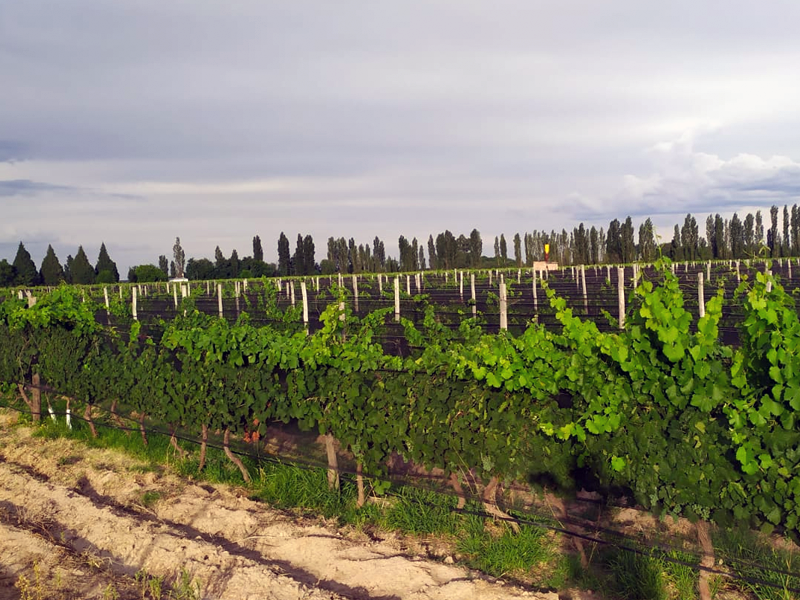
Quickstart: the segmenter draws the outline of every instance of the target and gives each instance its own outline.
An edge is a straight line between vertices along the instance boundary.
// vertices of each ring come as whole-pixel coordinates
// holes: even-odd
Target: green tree
[[[169,262],[166,256],[164,255],[160,255],[159,258],[159,268],[163,271],[165,275],[169,275]]]
[[[684,250],[681,241],[681,232],[677,224],[674,227],[674,233],[673,238],[671,242],[669,250],[670,258],[674,261],[680,261],[684,260]]]
[[[757,210],[755,216],[755,251],[758,252],[764,242],[764,229],[762,216],[760,210]]]
[[[783,228],[783,235],[782,256],[789,256],[791,251],[790,219],[789,215],[788,206],[784,204],[783,213],[783,220],[782,224]]]
[[[214,264],[209,259],[203,258],[196,260],[194,258],[190,258],[187,263],[186,268],[186,277],[191,280],[209,280],[214,278],[215,268]]]
[[[231,256],[229,260],[230,267],[230,271],[229,276],[235,278],[239,276],[240,272],[240,262],[237,250],[233,249]]]
[[[95,271],[88,259],[81,245],[72,263],[70,271],[72,279],[72,283],[77,284],[93,284],[95,281]]]
[[[135,277],[134,281],[139,283],[154,282],[162,282],[167,281],[167,277],[158,266],[150,264],[136,266],[134,269]],[[76,255],[76,262],[78,257]]]
[[[63,281],[65,281],[64,271],[51,245],[48,245],[46,255],[42,262],[40,270],[40,278],[43,284],[49,286],[56,286]]]
[[[280,276],[286,276],[290,275],[291,263],[291,258],[289,240],[282,231],[278,241],[278,270]]]
[[[595,226],[592,226],[589,233],[590,257],[589,263],[593,264],[597,264],[600,262],[599,247],[599,237],[598,232]]]
[[[519,234],[520,233],[516,233],[513,240],[514,246],[514,254],[515,262],[517,267],[522,267],[522,259],[521,238]]]
[[[99,283],[115,283],[119,281],[119,274],[116,263],[111,260],[104,243],[101,243],[98,259],[94,271],[95,271],[96,281]]]
[[[304,244],[302,235],[298,233],[296,243],[296,247],[292,262],[293,266],[293,274],[302,276],[307,274],[305,270],[306,266],[306,262],[304,252]]]
[[[752,256],[756,251],[754,218],[752,213],[748,213],[745,218],[744,223],[744,252],[743,256]]]
[[[634,239],[634,229],[631,217],[628,216],[620,228],[620,238],[622,254],[622,262],[629,263],[636,261],[636,247]]]
[[[611,263],[618,263],[622,262],[622,247],[620,223],[617,219],[610,222],[606,240],[606,262]]]
[[[504,236],[501,232],[499,244],[500,248],[500,256],[503,266],[506,266],[506,264],[508,253],[507,244]]]
[[[653,224],[650,218],[647,218],[644,223],[640,225],[639,232],[639,255],[641,259],[646,262],[649,262],[654,260],[656,256],[656,242],[654,228]]]
[[[12,264],[8,263],[7,259],[2,259],[0,262],[0,287],[9,286],[14,285],[16,276],[16,271]]]
[[[483,245],[481,235],[477,229],[473,229],[469,238],[469,265],[474,268],[480,264],[483,250]]]
[[[16,256],[13,262],[16,274],[15,279],[15,284],[21,286],[30,286],[39,284],[38,271],[29,253],[25,248],[22,242],[20,242]]]
[[[731,251],[730,258],[737,259],[743,258],[745,255],[745,233],[744,226],[737,213],[734,213],[730,221],[730,249]]]
[[[309,234],[304,237],[303,242],[303,252],[305,263],[305,274],[308,275],[316,274],[315,247],[312,236]],[[367,244],[367,253],[369,253],[369,247]]]
[[[64,267],[64,275],[66,283],[73,283],[72,272],[72,268],[74,261],[73,255],[68,255]]]
[[[724,221],[720,215],[716,214],[714,218],[714,242],[713,246],[714,252],[714,258],[721,259],[727,258],[727,246],[725,242],[725,230]]]
[[[771,257],[776,258],[780,256],[781,242],[778,230],[778,207],[774,204],[770,210],[771,226],[767,233],[767,245],[769,248]]]
[[[175,243],[173,247],[173,254],[175,266],[176,274],[177,278],[183,278],[185,271],[185,253],[181,245],[180,238],[176,237]]]
[[[263,262],[263,247],[260,238],[257,234],[253,239],[253,259],[260,262]]]

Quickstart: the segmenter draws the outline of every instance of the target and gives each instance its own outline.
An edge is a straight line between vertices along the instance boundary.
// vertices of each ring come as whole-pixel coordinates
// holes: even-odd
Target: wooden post
[[[705,317],[704,285],[704,278],[702,272],[698,272],[698,307],[699,317],[701,318]]]
[[[537,278],[536,269],[532,268],[532,288],[534,307],[535,314],[538,316],[538,309],[537,286]]]
[[[306,331],[308,333],[309,318],[308,317],[308,304],[306,284],[305,281],[301,281],[301,292],[303,307],[303,320]]]
[[[290,289],[288,290],[292,306],[296,306],[295,292],[295,288],[294,281],[290,281],[292,282],[287,282],[287,287]]]
[[[378,278],[379,294],[382,295],[383,290],[382,279],[382,275],[380,274],[378,274]]]
[[[791,280],[792,276],[792,272],[791,259],[787,259],[788,276],[788,280]]]
[[[711,280],[711,261],[708,261],[707,264],[706,274],[706,278],[709,282],[710,284]]]
[[[138,320],[137,307],[137,293],[138,291],[136,286],[132,286],[132,315],[134,320]]]
[[[460,271],[459,276],[459,285],[460,297],[463,302],[463,271]]]
[[[186,298],[188,294],[188,286],[181,284],[181,292],[182,298]]]
[[[417,273],[415,277],[416,281],[417,291],[418,294],[421,294],[422,278],[422,277],[421,273]]]
[[[492,272],[493,271],[489,270],[488,275],[488,279],[489,287],[493,286],[492,285]]]
[[[219,317],[223,319],[223,305],[222,288],[222,284],[218,284],[217,286],[218,304],[218,309]]]
[[[473,316],[476,316],[477,311],[476,300],[475,280],[475,276],[474,272],[470,274],[471,297],[472,303],[472,310]]]
[[[354,308],[357,313],[359,309],[359,301],[358,284],[357,277],[354,273],[352,276],[352,281],[354,297]]]
[[[394,288],[395,312],[395,321],[400,322],[400,283],[399,276],[395,277]]]
[[[584,311],[588,316],[588,297],[586,285],[585,272],[585,266],[581,265],[580,269],[582,293],[584,302]]]
[[[768,278],[766,284],[766,290],[769,294],[772,290],[772,271],[768,269],[766,272]]]
[[[108,290],[107,287],[104,287],[104,298],[106,310],[108,313],[110,309],[109,297],[108,294]]]
[[[607,273],[607,278],[610,284],[611,281],[610,268],[610,265],[607,265],[606,267]]]
[[[407,293],[410,297],[411,293],[411,284],[410,275],[408,275],[406,276],[407,282],[406,280],[407,288]]]
[[[517,283],[520,284],[521,282],[521,269],[518,269],[517,278]]]
[[[40,376],[39,372],[32,375],[31,400],[31,410],[32,418],[34,423],[39,423],[41,419],[41,399]]]
[[[740,272],[740,264],[738,260],[737,260],[735,264],[736,272],[737,283],[739,283],[741,281]]]
[[[625,322],[625,303],[624,280],[624,267],[617,267],[618,281],[618,304],[619,324],[619,328],[623,331]]]
[[[175,308],[177,309],[178,305],[177,289],[177,285],[173,285],[172,288],[174,303]]]
[[[508,330],[507,317],[507,296],[506,285],[503,277],[501,274],[500,279],[499,291],[500,303],[500,330]]]

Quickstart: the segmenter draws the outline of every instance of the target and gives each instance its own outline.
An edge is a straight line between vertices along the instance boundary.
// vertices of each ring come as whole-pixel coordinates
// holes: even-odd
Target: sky
[[[229,2],[196,0],[1,0],[0,19],[0,257],[12,260],[22,240],[38,265],[50,243],[62,262],[82,244],[93,263],[103,241],[124,275],[131,264],[156,263],[179,235],[187,257],[213,257],[217,244],[225,254],[252,255],[252,236],[261,236],[267,261],[276,261],[278,235],[312,234],[320,261],[330,235],[369,243],[377,234],[396,255],[398,235],[422,239],[447,229],[457,234],[480,230],[486,255],[492,253],[494,235],[587,225],[603,226],[630,215],[636,224],[651,216],[663,241],[671,239],[673,225],[691,211],[701,224],[709,213],[733,214],[800,202],[800,35],[800,4],[795,0],[754,1],[530,0],[435,0],[398,2],[367,0],[242,0]]]

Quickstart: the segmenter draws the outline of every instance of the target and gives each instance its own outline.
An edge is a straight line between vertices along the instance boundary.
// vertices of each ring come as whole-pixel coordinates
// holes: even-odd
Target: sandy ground
[[[495,600],[523,598],[557,600],[558,594],[534,592],[486,578],[446,561],[413,556],[400,539],[386,533],[379,538],[351,530],[340,530],[319,521],[303,520],[252,501],[234,487],[192,483],[168,473],[137,472],[136,461],[117,452],[87,448],[72,441],[32,438],[27,427],[9,427],[16,416],[3,413],[0,417],[0,598],[21,598],[20,575],[30,581],[30,598],[150,598],[154,577],[164,578],[164,598],[170,590],[176,597],[182,588],[176,579],[183,571],[200,590],[199,598],[240,599],[326,599]]]

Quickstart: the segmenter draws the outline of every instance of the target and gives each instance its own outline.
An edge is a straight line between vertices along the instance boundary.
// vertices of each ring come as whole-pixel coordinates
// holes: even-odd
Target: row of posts
[[[508,330],[508,308],[507,291],[504,275],[495,273],[499,278],[499,325],[502,330]],[[624,267],[617,267],[618,308],[619,328],[624,330],[625,320],[625,312]],[[705,304],[704,283],[711,280],[711,263],[707,262],[705,277],[702,271],[698,272],[698,313],[700,318],[705,317]],[[571,267],[573,278],[581,290],[585,310],[588,311],[588,297],[585,273],[585,266]],[[400,276],[395,276],[393,284],[394,295],[395,321],[400,321],[400,303],[401,281]],[[137,305],[138,296],[147,294],[147,286],[132,286],[132,310],[133,318],[138,320]],[[307,326],[309,322],[308,297],[306,281],[300,281],[303,312],[303,322]],[[535,310],[538,314],[537,278],[541,279],[546,271],[539,272],[532,268],[532,292]],[[475,273],[470,273],[470,293],[473,315],[477,314],[476,300]],[[352,275],[352,283],[355,311],[359,310],[358,280],[356,275]],[[240,294],[247,289],[247,280],[234,282],[238,313],[238,302]],[[460,295],[464,297],[464,271],[454,271],[454,281],[458,279]],[[222,285],[217,283],[218,309],[219,316],[223,317],[223,302]],[[286,281],[286,294],[295,306],[295,285]],[[633,264],[632,283],[635,287],[641,274],[639,264]],[[731,268],[735,268],[737,283],[741,278],[739,261],[731,261]],[[418,294],[422,288],[421,274],[417,273],[413,276]],[[406,275],[405,287],[407,293],[411,295],[412,283],[412,275]],[[178,286],[173,283],[172,288],[174,304],[178,308]],[[181,298],[186,298],[189,292],[188,284],[180,284]],[[378,274],[379,292],[383,293],[383,274]],[[105,309],[109,310],[108,290],[104,288]],[[610,279],[612,266],[606,265],[607,278]],[[314,278],[315,290],[319,291],[319,278]],[[279,290],[283,291],[282,281],[278,279],[276,283]],[[339,274],[339,286],[344,284],[343,276]],[[791,261],[787,260],[790,279],[791,277]],[[210,293],[210,282],[206,282],[206,291]],[[521,282],[521,269],[517,275],[517,281]],[[772,283],[770,278],[767,284],[769,292]],[[492,271],[488,272],[491,286]],[[23,299],[23,292],[19,291],[19,297]],[[772,272],[767,270],[767,274],[771,276]],[[120,287],[120,297],[122,297],[122,288]],[[671,266],[674,272],[675,264]]]

